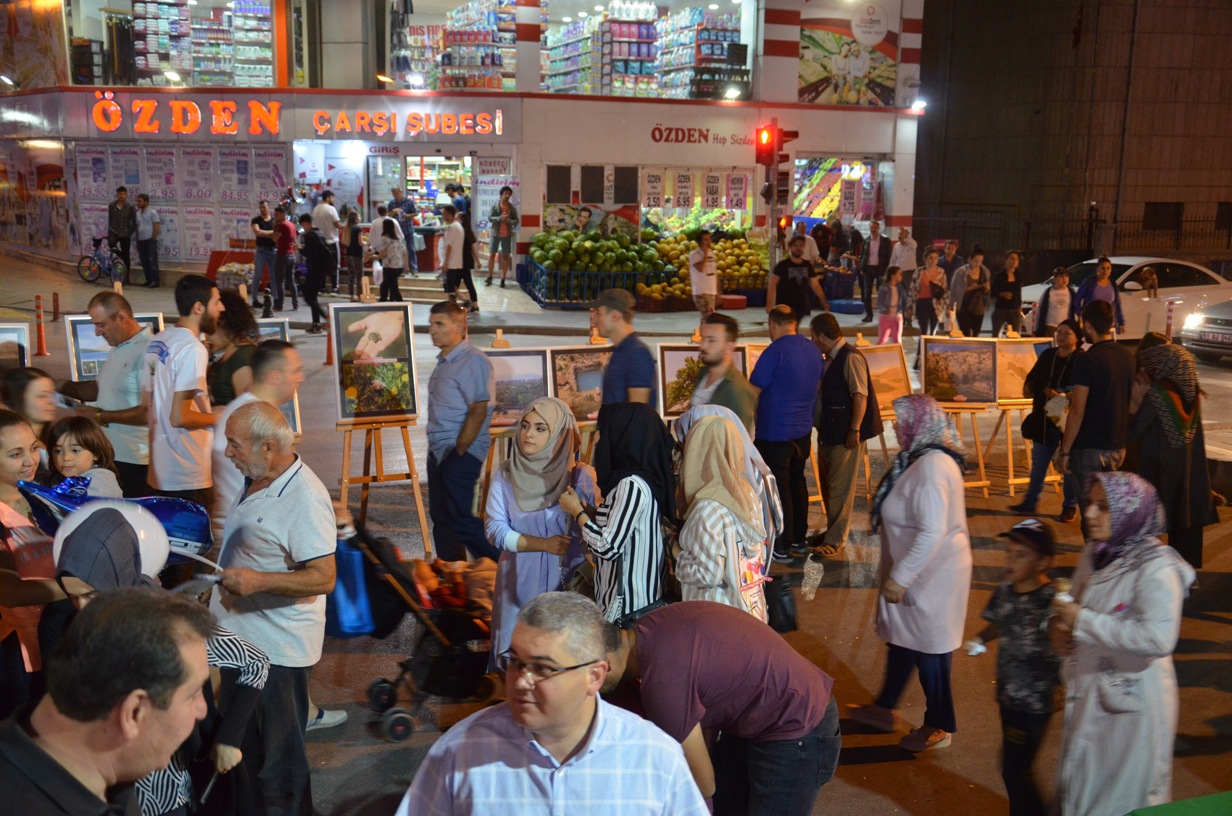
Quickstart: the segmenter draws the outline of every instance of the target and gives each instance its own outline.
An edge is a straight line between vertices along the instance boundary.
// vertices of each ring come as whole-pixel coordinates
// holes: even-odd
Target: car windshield
[[[1091,260],[1070,267],[1070,285],[1076,287],[1088,278],[1094,276],[1099,261]],[[1119,280],[1125,272],[1130,269],[1130,265],[1113,263],[1111,278],[1114,282]]]

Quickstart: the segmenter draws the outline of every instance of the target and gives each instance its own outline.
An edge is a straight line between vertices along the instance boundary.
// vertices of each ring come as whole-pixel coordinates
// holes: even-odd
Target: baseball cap
[[[636,299],[629,291],[622,289],[608,289],[602,291],[592,305],[595,309],[601,306],[624,313],[629,313],[635,311]]]
[[[1000,538],[1006,538],[1031,548],[1042,556],[1054,557],[1056,548],[1054,532],[1048,523],[1038,519],[1030,518],[1016,524],[1008,531],[999,535]]]

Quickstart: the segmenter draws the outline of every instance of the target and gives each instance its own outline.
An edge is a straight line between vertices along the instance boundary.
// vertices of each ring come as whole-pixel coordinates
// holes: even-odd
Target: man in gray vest
[[[862,458],[865,440],[881,434],[882,426],[879,408],[869,375],[867,362],[859,351],[845,342],[840,326],[832,313],[824,312],[814,317],[810,325],[813,341],[828,360],[819,388],[815,419],[819,437],[818,465],[828,524],[819,546],[811,552],[810,559],[815,561],[840,554],[847,544],[858,466]]]

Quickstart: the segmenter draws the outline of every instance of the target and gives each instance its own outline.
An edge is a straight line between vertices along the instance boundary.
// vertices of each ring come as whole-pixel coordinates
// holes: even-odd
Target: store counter
[[[425,249],[417,251],[417,258],[418,268],[421,272],[426,271],[436,270],[438,265],[437,246],[441,235],[445,229],[445,225],[428,227],[422,226],[415,227],[415,232],[424,239]]]

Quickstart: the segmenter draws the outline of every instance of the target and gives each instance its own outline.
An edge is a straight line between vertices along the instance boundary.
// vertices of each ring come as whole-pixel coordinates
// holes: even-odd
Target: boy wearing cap
[[[997,661],[997,688],[1003,731],[1002,777],[1007,790],[1011,816],[1041,816],[1047,812],[1033,777],[1032,764],[1052,715],[1059,678],[1059,659],[1050,645],[1047,629],[1050,607],[1057,590],[1047,575],[1055,553],[1055,538],[1050,525],[1033,517],[1017,524],[999,537],[1007,539],[1005,578],[992,595],[982,615],[989,625],[966,644],[969,656],[986,652],[983,644],[1000,636],[1001,644]]]

